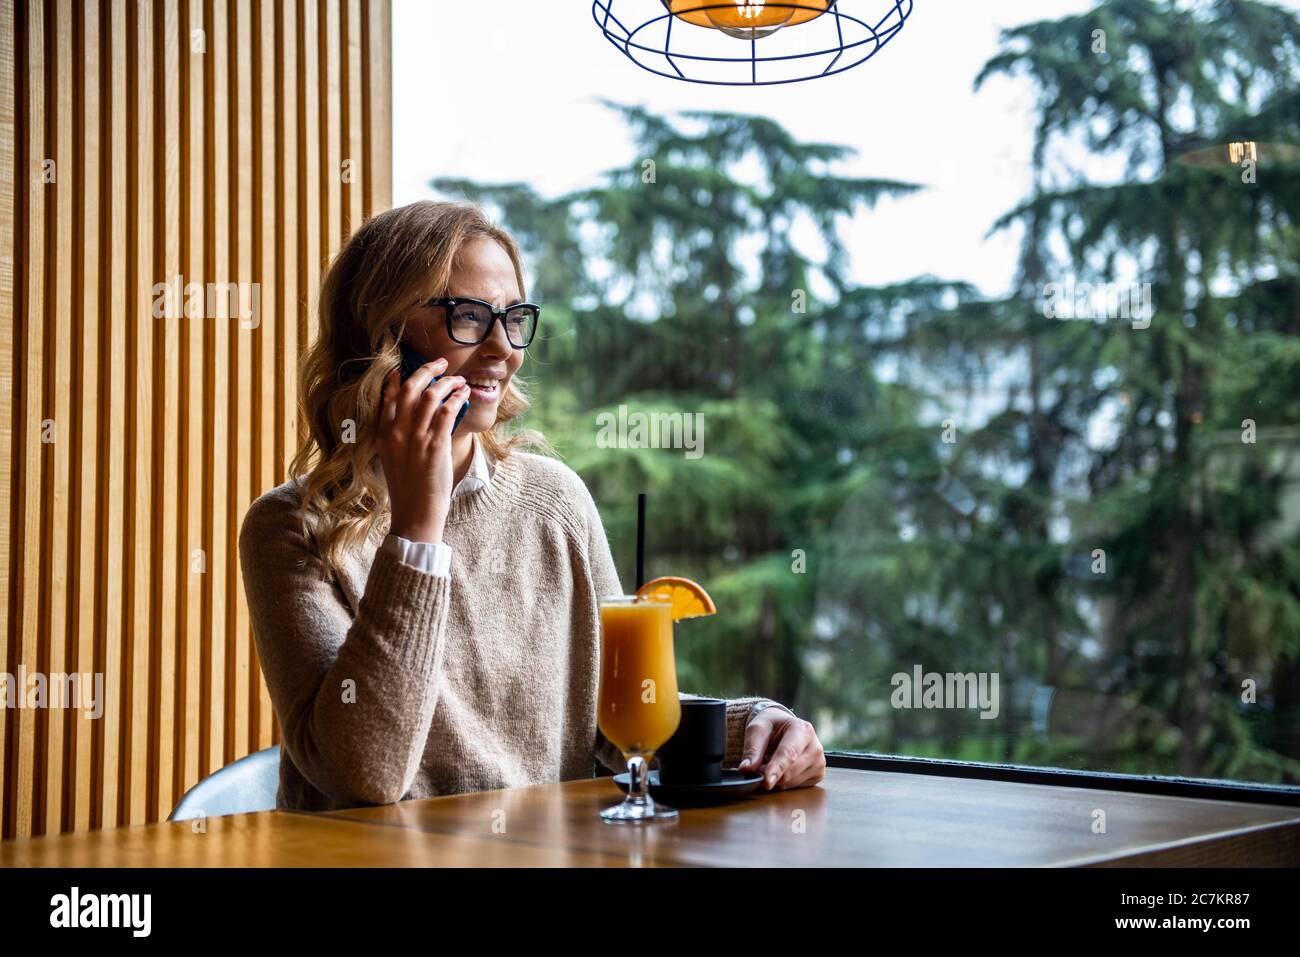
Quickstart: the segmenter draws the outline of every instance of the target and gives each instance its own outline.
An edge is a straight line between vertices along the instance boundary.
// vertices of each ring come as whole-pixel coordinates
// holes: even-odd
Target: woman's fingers
[[[470,396],[470,388],[468,384],[462,384],[445,402],[439,405],[435,414],[434,432],[444,439],[448,439],[457,416],[461,408]]]
[[[802,721],[797,723],[789,723],[784,726],[784,734],[763,771],[766,787],[771,788],[783,782],[787,773],[798,765],[802,759],[804,751],[811,741],[811,724]]]
[[[399,403],[398,416],[404,420],[409,419],[417,407],[425,389],[432,380],[436,374],[440,374],[446,365],[446,359],[440,358],[417,368],[403,384]]]
[[[788,728],[787,734],[765,771],[765,775],[776,774],[777,780],[768,787],[788,789],[815,785],[823,779],[826,765],[824,749],[811,723],[803,721]]]
[[[443,401],[453,394],[465,382],[462,376],[445,376],[428,387],[421,397],[413,415],[413,435],[425,435],[434,428],[434,415],[443,404]]]
[[[808,744],[802,753],[785,772],[776,787],[787,789],[808,786],[819,783],[824,777],[825,762],[824,753],[819,744]]]
[[[762,765],[768,753],[776,743],[772,738],[773,725],[766,721],[751,721],[746,725],[743,757],[737,768],[753,771]]]

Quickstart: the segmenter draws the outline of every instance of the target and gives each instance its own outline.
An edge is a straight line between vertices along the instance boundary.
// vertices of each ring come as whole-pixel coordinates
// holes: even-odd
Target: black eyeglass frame
[[[500,320],[506,332],[507,340],[512,348],[526,349],[532,342],[540,325],[540,305],[529,302],[514,303],[502,310],[496,310],[489,302],[469,297],[435,297],[422,304],[427,307],[443,307],[445,314],[445,319],[448,335],[453,341],[463,345],[478,345],[485,341],[491,334],[496,321]],[[477,305],[486,308],[492,319],[481,339],[474,341],[467,341],[458,338],[453,330],[453,317],[456,308],[463,304]],[[520,345],[511,340],[509,326],[505,324],[508,313],[521,308],[531,310],[533,317],[532,329],[527,342]]]

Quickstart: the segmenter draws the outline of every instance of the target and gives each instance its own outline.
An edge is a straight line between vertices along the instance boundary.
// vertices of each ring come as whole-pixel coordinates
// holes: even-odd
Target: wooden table
[[[610,778],[458,795],[386,806],[316,814],[276,811],[208,819],[200,831],[190,821],[0,842],[0,866],[136,867],[263,866],[1047,866],[1098,864],[1300,864],[1300,808],[891,772],[830,768],[819,787],[763,793],[718,808],[684,809],[676,822],[649,826],[606,824],[596,814],[622,797]],[[1105,812],[1105,833],[1095,833],[1096,811]]]

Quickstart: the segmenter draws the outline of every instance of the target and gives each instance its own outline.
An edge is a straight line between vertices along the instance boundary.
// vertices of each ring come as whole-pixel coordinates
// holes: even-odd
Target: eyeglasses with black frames
[[[488,338],[496,321],[500,319],[512,348],[527,348],[535,335],[540,319],[540,306],[532,303],[517,303],[497,311],[486,301],[463,297],[437,297],[424,302],[425,307],[442,307],[445,311],[448,334],[454,342],[464,345],[478,345]]]

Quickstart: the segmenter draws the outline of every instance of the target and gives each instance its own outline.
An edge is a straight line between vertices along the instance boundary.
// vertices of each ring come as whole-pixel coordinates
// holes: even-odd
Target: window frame
[[[864,752],[826,750],[825,755],[828,767],[929,775],[1117,791],[1179,797],[1256,803],[1300,807],[1300,787],[1190,778],[1026,766],[1015,764],[998,764]]]

